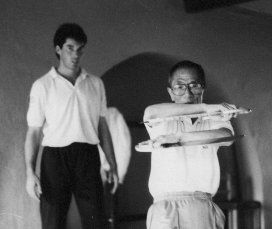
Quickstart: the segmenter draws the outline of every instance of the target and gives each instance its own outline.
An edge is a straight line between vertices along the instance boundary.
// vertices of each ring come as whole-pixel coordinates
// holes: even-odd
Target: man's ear
[[[55,49],[56,53],[60,55],[61,49],[58,45],[55,47]]]
[[[206,95],[206,90],[203,90],[202,93],[202,100],[201,102],[202,104],[205,99]]]
[[[174,101],[174,95],[171,88],[167,87],[167,90],[170,96],[172,101]]]

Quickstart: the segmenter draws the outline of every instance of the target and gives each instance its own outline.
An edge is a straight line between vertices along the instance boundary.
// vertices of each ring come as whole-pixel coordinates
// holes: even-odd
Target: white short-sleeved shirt
[[[151,156],[151,171],[149,181],[149,189],[152,196],[155,197],[165,193],[174,192],[187,191],[191,192],[200,191],[215,194],[218,188],[220,180],[220,171],[217,153],[219,147],[214,145],[206,145],[203,146],[172,147],[154,151]],[[165,135],[180,132],[188,132],[209,130],[223,128],[229,128],[233,133],[233,129],[229,121],[228,122],[222,121],[202,120],[198,119],[193,125],[190,118],[186,118],[181,121],[177,121],[163,122],[156,126],[150,127],[146,125],[148,131],[151,139],[153,139],[161,135]]]
[[[98,77],[88,74],[85,70],[81,69],[81,74],[78,76],[74,85],[57,73],[53,66],[50,71],[42,77],[35,81],[32,87],[30,94],[29,107],[27,117],[28,126],[39,127],[43,127],[43,131],[44,137],[42,143],[43,146],[59,147],[67,146],[74,142],[83,142],[91,144],[99,144],[98,131],[99,116],[106,117],[106,100],[104,86],[102,80]]]

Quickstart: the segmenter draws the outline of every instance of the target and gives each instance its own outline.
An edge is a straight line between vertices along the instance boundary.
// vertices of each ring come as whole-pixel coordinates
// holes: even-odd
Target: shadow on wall
[[[120,63],[107,71],[102,77],[105,85],[107,97],[108,106],[114,106],[118,108],[124,116],[127,121],[142,121],[144,109],[150,104],[159,103],[163,101],[170,102],[167,90],[166,91],[168,73],[170,69],[180,59],[173,57],[156,53],[143,53],[132,57]]]

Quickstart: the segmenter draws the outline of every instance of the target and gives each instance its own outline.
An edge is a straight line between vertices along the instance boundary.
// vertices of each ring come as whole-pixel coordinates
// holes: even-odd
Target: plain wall
[[[4,229],[10,228],[17,229],[40,229],[40,221],[38,211],[38,203],[28,197],[25,191],[25,177],[24,154],[23,148],[26,129],[26,113],[28,105],[27,98],[33,81],[48,71],[51,66],[57,64],[52,43],[53,34],[60,23],[67,22],[75,22],[81,24],[86,31],[89,41],[82,59],[82,65],[91,72],[100,76],[116,65],[138,54],[147,52],[173,56],[183,59],[189,59],[201,64],[209,75],[208,82],[219,88],[227,102],[251,108],[253,113],[235,120],[238,132],[246,135],[245,139],[237,144],[237,152],[243,195],[245,199],[253,199],[262,201],[266,228],[272,228],[272,201],[271,197],[272,177],[272,153],[271,103],[272,97],[271,63],[272,57],[272,17],[244,10],[234,7],[222,8],[195,14],[186,14],[181,0],[123,0],[80,0],[76,1],[62,0],[55,1],[13,0],[1,2],[0,15],[0,67],[0,193],[0,227]],[[134,189],[124,192],[133,195]],[[129,96],[122,98],[125,102],[129,101]],[[131,213],[135,208],[131,206]],[[134,176],[138,174],[135,169]],[[145,199],[150,200],[147,195]]]

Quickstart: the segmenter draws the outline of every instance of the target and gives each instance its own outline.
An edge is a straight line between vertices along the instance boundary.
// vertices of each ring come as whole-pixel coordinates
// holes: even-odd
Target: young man
[[[40,209],[43,229],[66,229],[66,218],[73,192],[80,214],[83,228],[102,228],[103,202],[103,189],[100,174],[100,160],[97,145],[100,144],[110,165],[109,181],[114,182],[112,193],[116,191],[118,183],[117,169],[110,135],[106,121],[106,100],[104,86],[101,79],[88,73],[80,67],[80,59],[87,41],[86,35],[79,25],[72,23],[61,24],[54,36],[54,45],[56,54],[59,60],[59,66],[53,68],[46,74],[34,82],[31,90],[29,106],[27,116],[28,128],[25,145],[26,175],[27,173],[26,189],[29,195],[40,202]],[[36,161],[42,132],[43,133],[42,146],[44,147],[42,156],[40,180],[35,173]]]
[[[151,171],[149,182],[149,189],[154,199],[154,204],[149,208],[147,219],[147,229],[220,229],[224,228],[225,217],[223,213],[215,203],[211,199],[218,189],[220,178],[220,170],[217,155],[218,145],[210,145],[164,148],[160,146],[165,143],[173,143],[224,137],[228,137],[233,135],[233,128],[228,120],[236,115],[226,115],[222,117],[216,116],[212,120],[208,120],[185,118],[180,121],[171,121],[154,124],[145,124],[154,148],[160,148],[152,152]],[[202,103],[204,93],[206,86],[205,75],[201,66],[189,61],[181,61],[174,66],[170,72],[168,93],[174,103],[166,103],[149,106],[145,111],[144,117],[144,121],[151,119],[184,115],[189,114],[222,111],[236,109],[236,106],[224,103],[216,105],[209,105]],[[231,143],[223,143],[220,145],[230,145]]]

